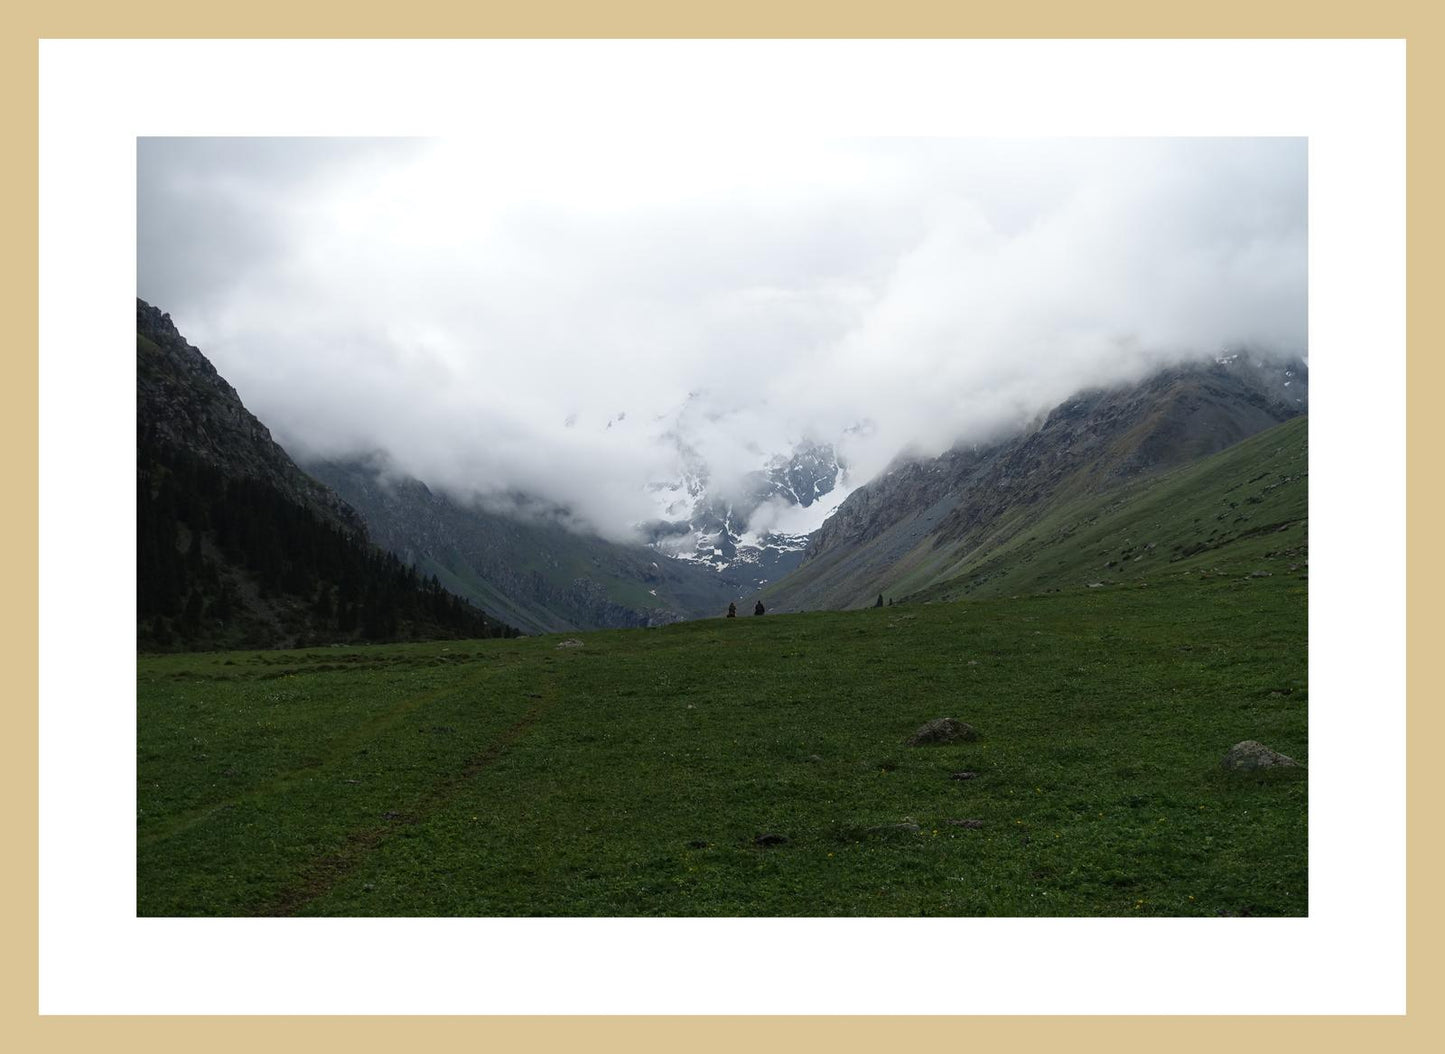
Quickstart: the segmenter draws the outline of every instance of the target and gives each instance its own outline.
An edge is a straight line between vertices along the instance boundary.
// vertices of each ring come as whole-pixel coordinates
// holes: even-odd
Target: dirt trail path
[[[407,826],[423,823],[434,813],[451,802],[465,785],[495,761],[530,729],[552,704],[548,700],[537,704],[484,749],[470,758],[462,767],[433,785],[409,813],[392,815],[386,823],[358,829],[349,834],[344,844],[336,851],[319,856],[302,870],[296,882],[251,913],[256,916],[290,916],[327,893],[358,868],[368,856]]]

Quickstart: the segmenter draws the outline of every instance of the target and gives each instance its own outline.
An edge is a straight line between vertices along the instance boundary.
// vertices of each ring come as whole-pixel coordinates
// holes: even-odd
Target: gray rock
[[[1231,747],[1222,760],[1221,765],[1226,771],[1239,772],[1249,772],[1270,768],[1299,766],[1295,760],[1272,749],[1256,741],[1251,740],[1240,742]]]
[[[914,732],[906,742],[910,746],[916,746],[976,741],[978,733],[972,726],[952,718],[943,717],[931,720]]]
[[[584,646],[583,642],[574,638],[570,638],[559,642],[555,647],[559,649],[564,648],[582,647]]]

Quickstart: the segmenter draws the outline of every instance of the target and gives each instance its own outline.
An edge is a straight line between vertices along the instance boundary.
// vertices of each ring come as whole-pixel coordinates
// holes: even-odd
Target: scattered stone
[[[813,754],[808,756],[805,760],[810,763],[819,763],[823,760],[821,756],[816,754]]]
[[[1254,578],[1272,577],[1271,572],[1263,570],[1257,570],[1253,572],[1252,571],[1249,577]]]
[[[1099,588],[1104,586],[1104,582],[1093,582],[1088,584],[1088,588]]]
[[[395,821],[401,819],[401,813],[394,811],[389,811],[384,814],[384,819],[391,821]]]
[[[582,641],[573,638],[569,638],[560,642],[555,647],[559,649],[564,648],[580,647],[584,646]]]
[[[1238,743],[1231,747],[1222,760],[1221,765],[1226,771],[1249,772],[1268,768],[1297,766],[1298,762],[1256,741],[1251,740]]]
[[[775,846],[788,844],[790,840],[787,836],[775,833],[763,833],[755,837],[754,844],[763,847]]]
[[[950,819],[945,822],[950,825],[968,829],[978,829],[984,827],[984,821],[980,819]]]
[[[931,720],[914,732],[906,742],[910,746],[916,746],[976,741],[978,734],[972,726],[952,718],[943,717]]]
[[[970,771],[951,772],[950,779],[955,780],[971,780],[977,778],[977,773]]]

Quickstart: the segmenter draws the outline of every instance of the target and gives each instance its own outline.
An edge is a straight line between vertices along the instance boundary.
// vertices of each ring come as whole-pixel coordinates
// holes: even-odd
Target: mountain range
[[[738,487],[730,488],[730,497],[711,492],[709,468],[693,448],[678,440],[685,470],[676,481],[650,483],[648,491],[659,498],[663,517],[645,526],[650,546],[676,559],[700,562],[721,571],[731,569],[754,590],[787,574],[801,562],[810,530],[783,530],[754,526],[764,506],[773,511],[816,508],[822,515],[810,518],[821,522],[833,505],[822,500],[844,487],[848,472],[831,444],[804,438],[786,452],[771,455],[762,466],[746,474]]]
[[[1161,370],[1136,383],[1078,393],[1016,434],[983,444],[959,444],[937,457],[901,456],[874,480],[855,480],[831,443],[804,437],[780,452],[759,452],[755,468],[724,486],[678,426],[663,435],[678,450],[679,475],[646,486],[658,513],[630,544],[587,535],[539,501],[512,502],[534,513],[497,512],[406,475],[383,453],[295,464],[200,351],[187,343],[162,311],[137,301],[139,643],[150,648],[290,645],[356,639],[392,639],[649,626],[721,614],[735,601],[747,612],[759,595],[773,612],[868,606],[877,602],[985,593],[994,588],[1056,589],[1081,576],[1109,581],[1115,565],[1096,570],[1070,557],[1047,556],[1041,525],[1069,537],[1069,514],[1111,523],[1153,484],[1308,412],[1307,363],[1240,352]],[[1215,522],[1213,533],[1178,538],[1178,551],[1208,549],[1222,538]]]
[[[361,458],[307,462],[306,469],[361,513],[377,543],[457,593],[526,632],[653,626],[722,613],[730,601],[751,589],[747,582],[710,566],[678,560],[640,544],[627,545],[576,532],[542,511],[530,518],[502,514],[463,502],[414,478],[395,472],[383,452]]]
[[[640,541],[629,544],[579,532],[541,502],[514,495],[510,506],[532,506],[532,515],[495,512],[474,501],[467,502],[399,471],[383,451],[360,458],[310,460],[303,467],[360,513],[376,542],[455,592],[527,632],[651,626],[721,614],[730,603],[752,599],[763,586],[788,574],[802,560],[809,534],[757,529],[760,510],[816,510],[819,523],[828,510],[822,503],[847,476],[831,445],[803,439],[788,451],[763,458],[759,467],[720,495],[706,461],[673,429],[662,438],[677,448],[681,470],[676,478],[646,485],[659,514],[639,528]]]
[[[900,459],[876,479],[854,490],[825,524],[812,535],[803,561],[792,575],[763,592],[776,611],[875,605],[878,595],[903,598],[959,576],[999,548],[1028,532],[1050,512],[1083,499],[1096,497],[1219,452],[1248,437],[1308,412],[1308,367],[1303,361],[1274,359],[1235,353],[1207,362],[1174,366],[1134,384],[1080,392],[1019,434],[991,444],[960,445],[933,459]]]

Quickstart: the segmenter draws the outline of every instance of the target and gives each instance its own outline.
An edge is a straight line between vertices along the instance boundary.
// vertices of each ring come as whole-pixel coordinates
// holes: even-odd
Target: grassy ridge
[[[1074,501],[1053,510],[1023,530],[995,532],[1004,540],[978,546],[937,577],[945,580],[919,592],[917,599],[954,599],[970,595],[997,596],[1058,587],[1062,583],[1078,585],[1132,583],[1186,575],[1300,573],[1306,568],[1308,553],[1308,418],[1300,417],[1252,437],[1210,458],[1103,495]]]
[[[780,608],[871,605],[877,596],[915,600],[1012,595],[1051,589],[1135,581],[1186,572],[1285,571],[1307,559],[1308,463],[1308,419],[1299,417],[1239,442],[1214,456],[1101,493],[1083,493],[1079,478],[1036,503],[1018,501],[964,540],[944,539],[936,531],[936,517],[925,516],[926,529],[907,519],[851,549],[826,551],[763,593]]]
[[[152,657],[138,660],[138,911],[143,914],[949,915],[1304,914],[1307,910],[1307,786],[1302,773],[1269,779],[1226,779],[1217,763],[1231,743],[1252,737],[1306,762],[1306,586],[1300,574],[1219,574],[954,604],[912,604],[867,611],[709,621],[581,635],[582,647],[559,647],[560,638]],[[974,723],[983,737],[973,744],[909,749],[902,741],[928,718],[945,715]]]

